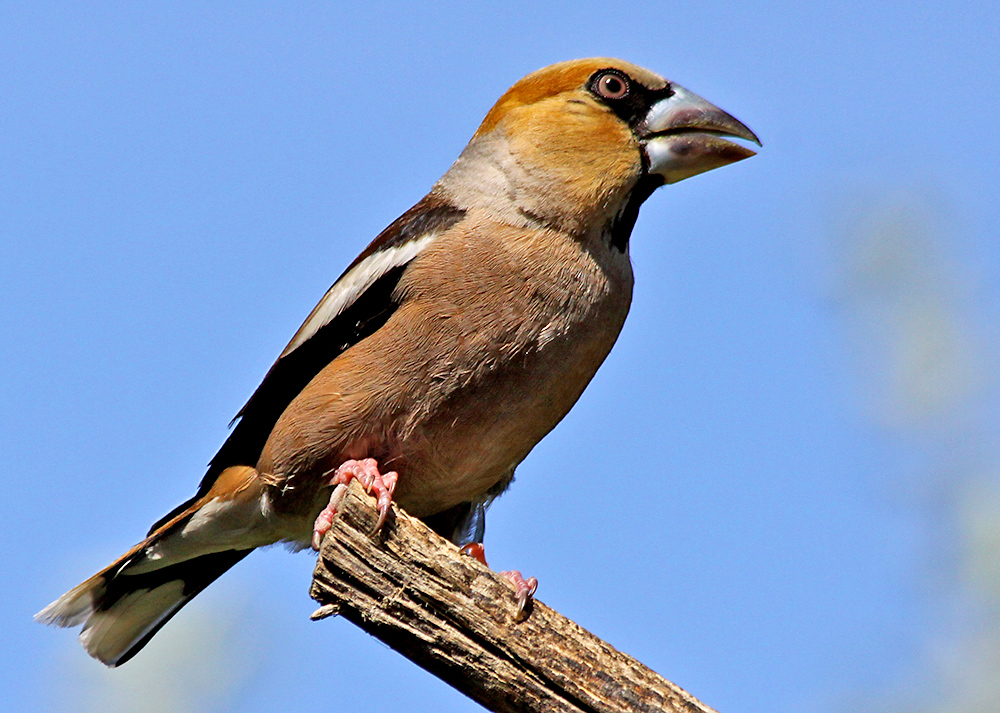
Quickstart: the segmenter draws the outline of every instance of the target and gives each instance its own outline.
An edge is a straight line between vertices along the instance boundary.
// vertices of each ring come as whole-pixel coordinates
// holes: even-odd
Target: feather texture
[[[385,510],[390,496],[413,515],[427,518],[438,531],[458,541],[483,539],[486,508],[511,482],[515,468],[572,407],[613,346],[628,312],[633,289],[628,240],[640,206],[658,186],[753,155],[722,136],[757,140],[745,126],[693,94],[648,71],[618,60],[600,58],[562,63],[529,75],[507,91],[490,111],[458,159],[423,199],[385,229],[336,280],[300,327],[236,417],[231,434],[212,459],[195,495],[155,523],[144,542],[37,614],[40,621],[63,626],[84,625],[80,640],[91,655],[112,666],[128,661],[188,601],[255,548],[279,542],[306,547],[333,516],[332,487],[342,471],[380,479]]]

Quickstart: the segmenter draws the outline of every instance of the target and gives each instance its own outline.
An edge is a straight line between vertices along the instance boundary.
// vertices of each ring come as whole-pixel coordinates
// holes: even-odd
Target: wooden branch
[[[338,613],[493,712],[501,713],[526,711],[542,713],[567,712],[637,713],[641,712],[716,713],[683,690],[536,600],[526,620],[517,623],[515,598],[511,584],[473,558],[461,555],[455,546],[395,507],[379,534],[370,536],[376,520],[374,500],[354,481],[321,548],[310,593],[322,605],[312,616],[318,620]]]

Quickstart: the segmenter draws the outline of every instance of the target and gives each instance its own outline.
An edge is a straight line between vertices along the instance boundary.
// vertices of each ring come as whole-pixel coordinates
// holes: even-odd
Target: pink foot
[[[329,483],[335,487],[328,504],[315,519],[312,546],[318,552],[323,538],[332,526],[334,516],[346,493],[346,489],[351,480],[358,479],[369,494],[376,494],[379,516],[374,531],[377,532],[384,524],[390,508],[393,493],[399,476],[394,470],[382,475],[375,459],[369,458],[361,460],[348,460],[338,467]]]
[[[528,603],[538,587],[537,578],[531,577],[525,580],[518,570],[500,572],[500,575],[507,579],[514,587],[518,605],[516,617],[517,621],[523,621],[527,616]],[[485,551],[482,544],[474,542],[465,545],[460,548],[461,554],[467,555],[476,559],[484,565],[488,567],[485,557]]]
[[[527,618],[527,609],[530,601],[537,589],[538,583],[536,577],[529,577],[526,581],[518,570],[500,572],[501,576],[505,577],[514,587],[518,605],[516,616],[517,621],[522,621]]]

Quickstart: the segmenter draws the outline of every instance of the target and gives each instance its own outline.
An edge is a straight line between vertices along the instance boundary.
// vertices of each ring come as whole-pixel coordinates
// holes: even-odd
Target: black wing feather
[[[233,420],[238,422],[228,438],[212,460],[195,496],[166,515],[153,525],[151,532],[178,514],[209,491],[220,473],[227,468],[236,465],[256,465],[267,439],[277,420],[290,403],[323,368],[350,347],[368,337],[384,325],[399,306],[395,289],[409,263],[390,268],[379,277],[345,309],[296,348],[276,361],[252,396]],[[432,192],[405,213],[378,236],[338,279],[343,278],[351,269],[379,251],[399,246],[432,232],[444,232],[466,214]]]

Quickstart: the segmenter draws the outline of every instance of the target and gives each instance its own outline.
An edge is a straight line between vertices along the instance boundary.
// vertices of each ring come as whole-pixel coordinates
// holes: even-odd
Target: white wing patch
[[[439,236],[439,232],[432,232],[415,239],[410,240],[403,245],[382,249],[372,254],[340,278],[327,292],[281,354],[283,358],[296,349],[348,308],[380,277],[390,270],[405,264],[411,260]]]

